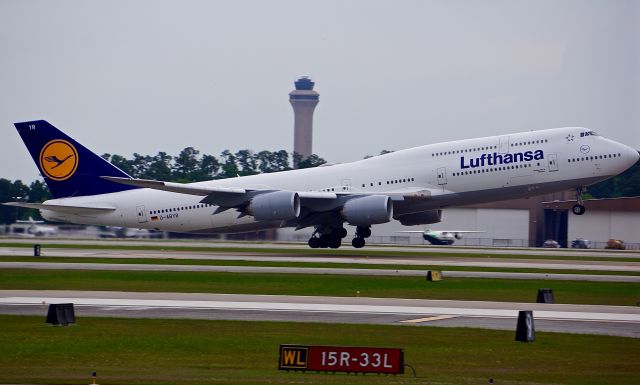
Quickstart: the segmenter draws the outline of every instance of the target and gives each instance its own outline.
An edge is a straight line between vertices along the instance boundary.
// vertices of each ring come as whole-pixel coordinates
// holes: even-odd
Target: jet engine
[[[246,210],[250,214],[257,220],[261,221],[278,220],[288,220],[297,218],[299,216],[301,207],[299,195],[295,192],[283,191],[275,191],[258,195],[251,200]]]
[[[429,210],[422,212],[415,213],[403,215],[396,218],[402,225],[407,226],[412,226],[417,225],[439,223],[442,219],[442,210],[438,209]]]
[[[373,224],[377,224],[389,222],[393,216],[393,204],[391,200],[388,196],[378,195],[372,195],[351,199],[345,203],[341,211],[341,215],[349,224],[359,226],[368,226]]]

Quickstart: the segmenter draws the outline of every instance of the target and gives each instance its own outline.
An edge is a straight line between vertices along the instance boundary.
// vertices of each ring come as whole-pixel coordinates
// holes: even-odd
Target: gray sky
[[[33,181],[39,174],[11,123],[45,118],[97,153],[115,153],[130,157],[133,152],[152,155],[162,150],[174,155],[187,145],[217,156],[223,149],[293,150],[293,114],[287,98],[296,77],[310,74],[321,97],[314,119],[314,152],[331,162],[347,162],[387,149],[393,150],[442,141],[564,126],[584,126],[640,149],[640,3],[636,1],[300,1],[0,1],[0,177]]]

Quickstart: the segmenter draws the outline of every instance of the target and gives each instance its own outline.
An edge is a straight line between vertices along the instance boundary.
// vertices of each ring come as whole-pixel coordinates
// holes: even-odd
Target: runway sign
[[[374,373],[397,374],[404,373],[404,358],[402,349],[390,348],[360,347],[325,346],[280,345],[279,370],[312,371],[362,373]]]

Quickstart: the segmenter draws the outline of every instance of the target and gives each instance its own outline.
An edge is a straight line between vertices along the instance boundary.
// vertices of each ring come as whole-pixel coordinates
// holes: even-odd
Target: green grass
[[[362,325],[299,323],[142,319],[79,318],[77,324],[69,327],[56,327],[45,325],[42,317],[22,316],[0,316],[0,383],[59,384],[88,384],[92,371],[97,371],[100,384],[418,384],[465,385],[486,384],[491,377],[499,385],[527,385],[550,384],[574,385],[629,384],[640,383],[640,339],[603,336],[573,335],[537,332],[537,342],[526,344],[513,341],[515,332],[457,328],[443,328],[408,326]],[[405,349],[405,362],[415,367],[418,377],[413,379],[409,371],[403,375],[393,376],[299,373],[277,371],[278,346],[282,343],[396,347]]]
[[[205,259],[177,259],[169,257],[165,258],[107,258],[51,256],[42,257],[22,256],[0,256],[0,262],[36,262],[59,263],[87,263],[110,264],[145,264],[178,265],[233,266],[280,267],[321,268],[375,269],[412,270],[440,270],[463,271],[508,272],[518,272],[552,274],[575,274],[639,276],[640,272],[634,272],[599,270],[543,269],[479,267],[447,266],[435,264],[425,265],[379,264],[339,263],[312,262],[266,261],[227,260]],[[210,258],[216,258],[213,254]]]
[[[640,283],[565,281],[447,278],[440,282],[429,282],[420,277],[396,277],[283,274],[190,272],[87,271],[60,270],[0,269],[0,290],[83,290],[226,293],[320,296],[349,296],[406,298],[531,302],[535,301],[538,288],[552,287],[557,303],[622,305],[635,306],[640,300]]]
[[[0,242],[0,247],[32,248],[34,243],[41,243],[43,248],[54,249],[137,250],[199,252],[209,252],[243,254],[249,253],[254,254],[282,254],[291,256],[300,255],[298,256],[357,257],[388,257],[393,256],[398,257],[449,257],[472,258],[482,258],[486,257],[506,259],[539,259],[543,260],[550,259],[596,261],[609,261],[640,262],[640,258],[597,257],[586,251],[573,251],[574,255],[555,256],[550,249],[546,255],[527,255],[526,251],[510,254],[492,253],[492,249],[487,249],[482,253],[470,253],[460,249],[453,252],[440,252],[436,250],[426,248],[420,249],[416,246],[416,251],[376,250],[365,249],[357,250],[349,248],[336,249],[272,248],[249,247],[241,246],[236,247],[198,246],[181,246],[163,245],[161,241],[153,244],[127,245],[109,244],[49,244],[44,240],[34,240],[33,243],[5,242]]]

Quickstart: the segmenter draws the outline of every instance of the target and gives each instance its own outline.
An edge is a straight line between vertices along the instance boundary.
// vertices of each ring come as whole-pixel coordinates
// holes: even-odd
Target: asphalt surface
[[[390,324],[401,325],[455,327],[470,327],[511,330],[515,330],[519,310],[533,310],[536,331],[613,335],[640,338],[640,307],[614,306],[549,304],[435,300],[287,296],[171,293],[153,293],[17,290],[13,291],[0,291],[0,314],[32,314],[45,316],[48,303],[74,303],[79,321],[82,316],[95,316],[149,318],[179,318],[309,322]]]
[[[103,245],[131,246],[150,245],[148,246],[189,247],[235,248],[272,249],[309,250],[308,246],[304,243],[285,243],[240,241],[234,242],[210,240],[204,241],[156,239],[152,240],[138,239],[134,240],[114,239],[110,240],[98,239],[62,239],[49,237],[41,238],[6,238],[0,237],[0,241],[15,243],[32,244],[36,243],[44,245],[49,244]],[[590,256],[624,258],[640,258],[640,251],[636,250],[571,249],[518,248],[510,247],[482,247],[460,246],[437,246],[429,244],[414,246],[380,245],[369,244],[361,251],[386,251],[442,253],[446,254],[453,253],[471,253],[484,254],[488,252],[495,254],[548,255],[567,256]],[[344,246],[339,250],[356,250],[348,246]]]
[[[205,252],[137,250],[68,249],[42,247],[41,256],[54,256],[96,258],[135,258],[158,259],[189,259],[237,261],[328,263],[375,265],[447,266],[493,268],[511,268],[534,269],[598,271],[640,272],[640,262],[632,261],[603,261],[581,260],[555,260],[524,258],[508,258],[437,256],[428,255],[422,256],[382,256],[332,256],[330,250],[325,254],[310,255],[306,254],[297,255],[270,253],[239,253]],[[27,248],[11,247],[0,247],[0,256],[33,256],[33,251]]]

